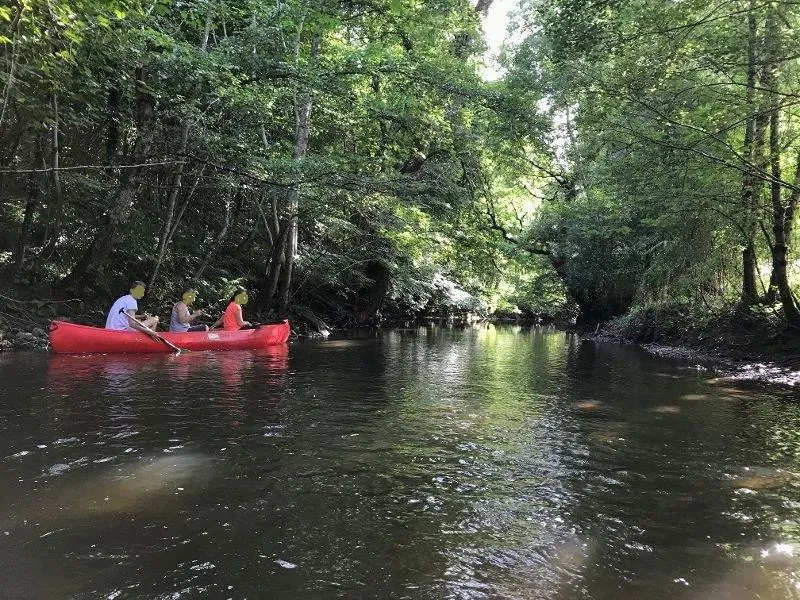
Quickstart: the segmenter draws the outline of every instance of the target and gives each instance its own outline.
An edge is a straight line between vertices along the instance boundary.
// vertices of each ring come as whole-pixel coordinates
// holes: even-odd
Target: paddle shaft
[[[181,349],[142,324],[127,312],[124,313],[131,323],[134,324],[134,329],[138,330],[149,337],[154,337],[168,347],[177,354],[181,353]]]
[[[173,350],[176,354],[181,353],[182,349],[176,346],[161,336],[156,335],[157,338],[167,346]]]

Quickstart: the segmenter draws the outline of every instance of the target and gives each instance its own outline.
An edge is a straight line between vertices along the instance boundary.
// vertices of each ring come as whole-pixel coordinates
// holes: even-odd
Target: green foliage
[[[39,282],[67,293],[110,298],[129,277],[153,278],[152,299],[167,306],[183,281],[196,280],[209,300],[224,297],[233,282],[253,288],[254,304],[266,311],[286,308],[284,300],[326,314],[339,323],[369,321],[380,311],[405,317],[459,311],[581,314],[586,319],[605,319],[645,307],[673,305],[717,310],[741,296],[743,247],[753,246],[765,292],[779,209],[795,203],[797,42],[791,34],[799,18],[795,6],[736,2],[709,18],[702,2],[659,3],[654,0],[601,4],[576,0],[531,0],[520,4],[519,20],[526,34],[504,52],[506,77],[487,83],[477,75],[481,50],[478,16],[465,0],[385,0],[369,3],[208,1],[30,0],[0,9],[0,160],[2,277],[14,285]],[[791,211],[786,226],[790,251],[796,236]],[[775,145],[770,151],[768,119],[774,114]],[[750,49],[756,73],[747,74]]]
[[[663,341],[674,341],[696,329],[705,329],[712,318],[712,314],[708,311],[698,310],[698,306],[685,303],[670,302],[663,304],[651,304],[635,307],[623,316],[618,318],[610,323],[610,328],[625,337],[640,342],[649,343]]]
[[[611,321],[607,326],[608,331],[632,340],[644,343],[687,343],[715,347],[724,347],[732,341],[731,335],[743,337],[737,343],[744,345],[748,339],[763,341],[781,329],[782,318],[773,308],[762,304],[746,307],[739,303],[710,306],[678,301],[666,301],[636,306],[627,314]]]
[[[584,316],[602,319],[654,305],[679,303],[701,311],[710,306],[716,310],[739,297],[742,289],[742,248],[752,243],[760,264],[762,291],[767,289],[775,209],[771,206],[769,173],[781,172],[783,180],[776,183],[782,206],[791,206],[797,157],[790,148],[797,136],[797,117],[786,98],[796,96],[797,42],[787,37],[800,16],[794,6],[742,2],[724,6],[709,17],[707,5],[699,2],[661,3],[648,0],[604,5],[571,0],[533,0],[525,4],[520,17],[530,33],[504,55],[509,73],[504,81],[518,98],[535,89],[543,93],[536,110],[550,123],[544,146],[527,139],[525,151],[534,169],[546,178],[534,186],[546,201],[529,227],[516,227],[516,237],[549,252],[570,296],[577,301]],[[753,197],[746,201],[744,193],[748,175],[754,177]],[[753,139],[745,140],[746,123],[753,123]],[[748,50],[753,55],[753,70],[748,81]],[[497,212],[509,232],[514,222]],[[774,150],[767,149],[769,136],[777,137]],[[767,131],[773,110],[777,129]],[[781,228],[793,226],[792,216]]]
[[[268,308],[269,269],[282,259],[272,256],[286,222],[296,218],[298,245],[288,298],[345,322],[385,300],[403,314],[447,310],[484,310],[483,300],[496,299],[515,263],[486,226],[475,181],[463,166],[470,161],[503,162],[503,153],[493,151],[488,122],[500,132],[510,121],[503,116],[529,114],[529,103],[477,77],[477,55],[482,47],[475,10],[464,0],[378,2],[372,5],[296,0],[257,3],[234,0],[142,3],[138,0],[25,1],[15,9],[0,9],[0,23],[15,23],[2,31],[0,86],[7,93],[0,122],[0,168],[11,220],[0,234],[6,279],[19,285],[36,278],[69,293],[110,300],[130,277],[156,277],[147,301],[167,307],[185,281],[193,280],[208,303],[224,297],[233,283],[251,286],[255,303]],[[308,111],[309,135],[307,147],[297,133],[304,105]],[[56,162],[63,170],[25,173]],[[127,185],[134,192],[132,204],[123,202]]]

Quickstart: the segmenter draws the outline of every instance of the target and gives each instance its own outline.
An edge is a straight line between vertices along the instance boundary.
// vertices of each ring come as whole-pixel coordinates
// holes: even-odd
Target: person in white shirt
[[[155,333],[159,320],[158,316],[141,315],[137,314],[138,306],[138,300],[144,296],[146,285],[140,281],[136,281],[131,284],[130,292],[116,300],[109,311],[106,322],[106,329],[115,330],[139,330],[156,340],[160,339]]]

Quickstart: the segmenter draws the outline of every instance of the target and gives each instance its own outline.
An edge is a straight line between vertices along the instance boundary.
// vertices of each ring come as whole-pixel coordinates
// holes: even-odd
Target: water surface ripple
[[[19,353],[0,356],[0,596],[7,598],[141,599],[218,598],[689,599],[800,598],[800,413],[794,391],[724,380],[690,365],[658,359],[635,349],[594,344],[548,329],[482,326],[468,329],[427,328],[387,331],[346,339],[306,342],[256,353],[188,353],[177,356],[55,356]]]

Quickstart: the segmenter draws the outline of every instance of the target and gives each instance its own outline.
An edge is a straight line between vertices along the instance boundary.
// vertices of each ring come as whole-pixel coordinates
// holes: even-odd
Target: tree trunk
[[[233,203],[230,192],[228,196],[225,200],[225,207],[222,226],[213,243],[207,252],[201,264],[193,275],[193,279],[197,280],[201,277],[205,269],[216,252],[220,247],[226,236],[230,226]]]
[[[780,155],[781,150],[780,129],[780,101],[777,94],[778,89],[777,70],[779,48],[781,43],[779,26],[775,7],[769,7],[765,27],[765,37],[767,47],[765,59],[767,76],[763,86],[769,95],[769,140],[770,192],[773,222],[772,269],[772,277],[782,304],[784,315],[788,325],[793,328],[800,328],[800,312],[788,280],[787,261],[791,229],[797,200],[795,191],[790,192],[788,204],[784,204],[782,194]]]
[[[180,193],[185,163],[182,161],[177,166],[173,179],[168,200],[165,220],[162,229],[159,241],[159,245],[156,258],[152,266],[147,288],[151,290],[156,278],[165,255],[173,220],[177,198]],[[189,125],[188,120],[184,120],[181,127],[181,136],[179,150],[179,156],[183,157],[186,152],[188,143]]]
[[[788,325],[793,328],[800,328],[800,310],[788,279],[787,266],[789,250],[789,246],[798,199],[800,195],[794,188],[789,195],[788,203],[784,204],[781,194],[782,189],[778,183],[772,182],[773,220],[772,273],[771,281],[776,287]],[[800,154],[798,154],[794,181],[796,186],[800,181]],[[780,176],[779,166],[776,176],[775,163],[773,163],[772,175],[776,178]],[[771,124],[771,137],[773,128]],[[773,126],[777,129],[777,123]]]
[[[756,126],[756,106],[755,102],[757,25],[755,10],[755,0],[750,0],[748,12],[748,38],[747,55],[746,114],[743,154],[744,160],[742,182],[742,200],[744,249],[742,253],[742,290],[740,302],[745,306],[751,306],[758,301],[755,240],[757,215],[755,210],[756,178],[753,173],[755,152],[754,145]]]
[[[275,238],[265,279],[261,289],[261,295],[259,301],[259,310],[267,310],[272,308],[274,299],[281,279],[281,272],[286,260],[285,253],[287,246],[287,239],[290,232],[290,227],[288,219],[280,225],[278,234]]]
[[[288,307],[293,268],[298,248],[298,234],[297,227],[300,189],[299,165],[295,172],[293,185],[289,193],[289,199],[286,209],[289,230],[286,237],[286,246],[284,254],[284,263],[280,280],[279,307],[284,310]],[[300,162],[307,154],[310,129],[310,119],[314,96],[313,90],[308,90],[300,104],[295,104],[295,128],[293,158],[295,162]],[[310,57],[312,64],[316,61],[318,55],[320,37],[319,32],[315,30],[312,34],[311,42]],[[300,51],[298,46],[296,52]]]
[[[148,73],[143,67],[136,71],[139,84],[137,90],[137,137],[130,156],[131,166],[122,170],[118,192],[107,213],[102,225],[83,255],[76,264],[66,282],[71,287],[80,290],[102,270],[121,229],[129,220],[136,198],[136,194],[144,172],[142,165],[149,157],[154,139],[153,123],[154,117],[154,100],[148,89],[147,83]]]
[[[171,241],[175,234],[185,212],[188,207],[205,170],[205,166],[202,166],[195,178],[191,188],[186,195],[186,198],[184,199],[180,209],[173,220],[173,223],[167,237],[167,244]]]
[[[270,202],[270,216],[266,215],[260,204],[256,204],[261,212],[270,241],[271,248],[264,271],[264,275],[259,286],[260,292],[258,302],[259,311],[267,311],[272,305],[282,265],[285,240],[284,228],[279,218],[278,211],[279,200],[274,196]]]
[[[33,221],[40,205],[40,184],[37,172],[30,172],[26,183],[27,195],[24,216],[16,242],[12,263],[12,272],[15,279],[19,277],[24,267],[24,262],[30,240]],[[32,169],[40,168],[43,156],[41,135],[43,131],[36,131],[31,150],[31,161]]]
[[[383,304],[391,285],[392,277],[392,273],[383,260],[376,259],[369,262],[365,271],[367,276],[372,280],[372,284],[369,289],[368,296],[368,303],[365,308],[357,312],[356,319],[358,324],[363,324],[374,323]]]
[[[116,162],[116,158],[119,141],[119,109],[120,91],[118,88],[118,84],[115,80],[108,91],[107,100],[106,127],[107,127],[106,140],[106,172],[111,173]]]
[[[14,161],[25,131],[25,128],[21,126],[18,118],[15,122],[13,127],[9,129],[9,135],[11,135],[11,131],[14,131],[13,137],[6,147],[3,149],[2,160],[0,163],[4,167],[9,167]],[[3,139],[7,139],[1,129],[0,131],[0,135],[2,135]]]
[[[60,152],[58,96],[53,94],[53,119],[51,145],[53,198],[50,203],[48,214],[48,229],[43,241],[43,248],[37,257],[37,261],[46,260],[52,253],[60,237],[64,214],[64,201],[63,190],[60,175]]]
[[[740,302],[743,306],[750,306],[758,302],[757,279],[757,260],[754,242],[748,242],[742,253],[742,267],[743,271],[742,292]]]

